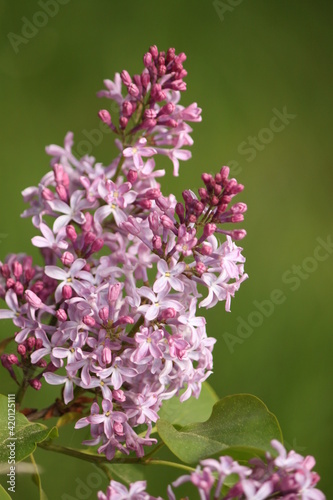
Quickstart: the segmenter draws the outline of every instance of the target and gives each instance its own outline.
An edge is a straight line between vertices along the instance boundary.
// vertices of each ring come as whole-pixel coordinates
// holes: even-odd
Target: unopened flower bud
[[[112,396],[115,401],[124,402],[126,399],[125,395],[123,390],[117,389],[119,390],[113,390],[112,392]]]
[[[206,238],[212,235],[216,230],[216,225],[212,223],[209,223],[205,225],[203,232],[203,234],[205,237]]]
[[[62,289],[62,295],[63,299],[67,300],[71,298],[73,294],[72,288],[68,285],[64,285],[64,287]]]
[[[158,114],[161,115],[168,115],[172,114],[175,110],[175,104],[170,102],[170,103],[165,104],[160,110]]]
[[[132,97],[136,97],[138,96],[140,92],[138,87],[134,83],[130,83],[132,84],[129,84],[127,89],[130,96],[131,95]]]
[[[71,266],[71,265],[74,261],[74,256],[71,252],[67,251],[65,251],[62,256],[61,259],[62,263],[66,266]]]
[[[143,62],[145,67],[148,68],[151,66],[152,62],[152,54],[149,52],[147,52],[143,57]]]
[[[157,250],[161,249],[162,245],[162,241],[160,236],[156,235],[155,235],[152,240],[153,246],[154,249]]]
[[[13,266],[13,273],[17,280],[18,279],[19,279],[23,272],[21,263],[17,262],[19,261],[14,261]]]
[[[132,80],[129,74],[126,70],[122,70],[121,75],[120,74],[122,81],[126,87],[130,85],[132,82]]]
[[[223,188],[222,187],[220,184],[216,184],[214,187],[214,192],[216,196],[217,194],[217,196],[221,193]]]
[[[64,170],[62,165],[60,164],[55,164],[53,167],[54,174],[55,178],[55,180],[57,183],[61,183],[63,182]]]
[[[128,117],[130,117],[132,115],[133,111],[133,107],[131,102],[129,101],[124,101],[122,105],[122,110],[123,116]]]
[[[204,244],[203,244],[200,250],[200,253],[205,256],[211,255],[212,251],[212,247],[210,245]]]
[[[163,321],[167,320],[168,319],[172,319],[176,317],[176,311],[175,309],[170,307],[163,310],[160,315],[160,319]]]
[[[109,286],[108,295],[108,300],[109,302],[113,302],[117,300],[119,296],[121,289],[121,283],[117,283],[113,285],[111,285]]]
[[[29,268],[25,270],[24,273],[25,280],[28,282],[34,277],[36,272],[34,268]]]
[[[100,318],[103,322],[103,323],[107,323],[107,322],[109,318],[109,308],[107,306],[103,306],[105,307],[100,308],[98,313]]]
[[[1,267],[1,272],[2,276],[6,279],[9,278],[10,274],[10,272],[8,264],[3,264]]]
[[[63,309],[58,309],[56,312],[56,316],[59,321],[61,322],[65,322],[67,319],[67,314],[65,310]]]
[[[46,201],[50,201],[54,200],[55,196],[53,192],[48,188],[44,188],[41,193],[42,198]]]
[[[184,207],[182,203],[179,202],[176,204],[175,211],[179,218],[181,223],[185,222],[184,221],[184,217],[185,211]]]
[[[6,286],[8,289],[13,288],[16,282],[13,278],[8,278],[6,281]]]
[[[40,280],[39,280],[35,282],[31,288],[31,292],[32,290],[36,295],[44,289],[44,283]]]
[[[25,298],[28,303],[33,307],[37,309],[39,309],[43,304],[43,303],[39,297],[32,291],[30,290],[26,290],[25,293]]]
[[[98,113],[99,118],[103,121],[102,122],[109,126],[112,124],[112,121],[110,113],[107,110],[103,109],[104,110],[100,110]]]
[[[150,46],[149,51],[151,54],[153,58],[153,59],[157,59],[158,55],[158,49],[156,45],[152,45],[154,46]]]
[[[141,84],[144,89],[148,89],[147,88],[150,82],[150,76],[149,72],[145,71],[141,75]]]
[[[89,315],[85,315],[82,320],[85,325],[91,327],[95,326],[96,322],[94,318],[93,317]]]
[[[34,349],[36,342],[36,338],[34,337],[29,337],[26,341],[26,345],[28,350],[31,351]]]
[[[177,80],[175,80],[172,82],[170,84],[171,89],[177,91],[186,91],[187,86],[185,82],[183,80],[179,79]]]
[[[127,118],[123,116],[119,118],[119,125],[122,130],[124,130],[126,127],[128,123],[128,118]]]
[[[103,248],[104,244],[104,240],[101,238],[96,238],[91,247],[91,251],[92,253],[100,251]]]
[[[173,229],[174,227],[174,222],[165,214],[160,217],[160,220],[164,228],[169,229]]]
[[[127,180],[132,184],[134,184],[136,181],[138,176],[137,171],[131,169],[127,174]]]
[[[26,354],[26,346],[25,348],[24,344],[19,344],[17,348],[18,355],[19,353],[21,356],[25,356]]]
[[[74,226],[70,225],[67,225],[66,228],[66,233],[68,238],[73,242],[75,242],[77,238],[77,234],[75,229]]]
[[[112,359],[112,355],[111,350],[109,347],[104,347],[102,351],[102,360],[104,364],[111,364]]]
[[[13,365],[17,365],[19,362],[19,361],[16,355],[14,354],[9,354],[7,358],[9,364]]]
[[[68,198],[68,195],[66,189],[63,184],[58,184],[56,187],[56,191],[58,195],[59,199],[66,202]]]
[[[247,211],[247,205],[244,203],[241,202],[234,204],[230,209],[232,213],[243,213]]]
[[[37,391],[41,389],[42,385],[41,381],[37,379],[31,379],[30,381],[29,379],[29,384],[33,389],[37,390]]]
[[[84,240],[84,244],[88,246],[92,244],[95,240],[96,239],[96,235],[92,232],[87,232],[85,235]]]
[[[226,181],[228,179],[230,172],[230,168],[226,166],[223,166],[220,171],[221,177],[222,177],[222,181]]]
[[[19,296],[22,296],[24,292],[24,287],[21,282],[16,282],[13,288],[14,288],[15,293]]]
[[[207,269],[204,263],[199,261],[200,262],[197,262],[195,267],[197,272],[201,275],[202,274],[205,272],[206,272]]]
[[[246,235],[247,234],[245,230],[241,229],[242,230],[233,230],[231,233],[231,237],[235,240],[239,240],[243,239]]]
[[[93,224],[93,217],[89,212],[85,212],[85,222],[81,227],[83,231],[88,232],[89,232]]]

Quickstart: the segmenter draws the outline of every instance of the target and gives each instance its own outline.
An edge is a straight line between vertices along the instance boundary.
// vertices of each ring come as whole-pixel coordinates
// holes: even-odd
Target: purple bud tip
[[[112,122],[110,113],[107,110],[103,109],[104,110],[100,110],[98,113],[99,118],[106,124],[109,125],[111,125]]]
[[[39,390],[40,390],[42,386],[42,382],[41,384],[40,380],[35,379],[31,379],[30,381],[29,379],[29,383],[32,388],[38,391]]]
[[[105,323],[108,321],[109,315],[109,308],[106,306],[105,306],[101,308],[98,313],[101,320]]]
[[[103,248],[104,244],[104,240],[101,238],[96,238],[92,245],[91,249],[92,253],[100,251]]]
[[[207,269],[204,263],[203,263],[199,261],[198,263],[197,261],[195,268],[196,266],[196,270],[200,275],[204,273]]]
[[[128,86],[128,92],[132,97],[136,97],[138,96],[140,92],[138,87],[134,83],[130,83]]]
[[[15,365],[19,363],[19,361],[16,355],[14,354],[9,354],[7,359],[8,361],[11,365]]]
[[[59,199],[66,202],[68,198],[67,190],[63,184],[58,184],[56,187],[56,191],[58,195]]]
[[[41,307],[43,304],[43,303],[39,297],[32,291],[30,290],[26,290],[25,293],[25,297],[28,303],[33,307],[37,309]]]
[[[162,245],[162,241],[160,236],[154,236],[152,240],[153,246],[154,249],[157,250],[161,249]]]
[[[128,123],[128,118],[127,118],[123,116],[124,117],[120,117],[119,121],[119,125],[122,130],[125,129]]]
[[[21,356],[25,356],[26,352],[26,346],[25,348],[24,344],[19,344],[17,348],[18,355],[19,353]]]
[[[127,175],[127,180],[132,184],[134,184],[136,181],[138,176],[137,171],[133,170],[129,170],[128,174]]]
[[[20,282],[16,282],[14,286],[14,290],[15,292],[18,296],[22,296],[24,292],[24,287]]]
[[[67,251],[62,255],[61,259],[62,263],[66,266],[71,266],[71,265],[74,261],[74,256],[71,252]]]
[[[210,224],[206,224],[204,228],[203,233],[206,238],[212,235],[216,230],[216,225],[212,223],[208,223]]]
[[[83,317],[83,322],[86,326],[93,327],[95,324],[96,323],[94,318],[91,316],[87,315]]]
[[[143,62],[145,67],[148,68],[151,66],[152,62],[152,54],[149,52],[147,52],[143,57]]]
[[[63,309],[58,309],[56,312],[56,316],[59,321],[62,322],[66,321],[67,319],[67,314],[65,310]]]
[[[65,284],[62,290],[62,297],[66,300],[70,299],[71,298],[73,293],[72,290],[71,286]]]
[[[235,240],[239,240],[243,239],[246,235],[247,234],[245,230],[241,229],[242,230],[233,230],[231,233],[231,237]]]
[[[150,46],[149,51],[153,58],[153,59],[157,59],[158,55],[158,49],[156,45],[152,45],[154,46]]]
[[[132,80],[129,74],[126,70],[123,70],[121,73],[121,77],[122,81],[126,87],[132,83]]]
[[[73,242],[75,242],[77,238],[77,234],[75,229],[74,226],[70,225],[69,225],[67,226],[66,227],[66,233],[68,238]]]

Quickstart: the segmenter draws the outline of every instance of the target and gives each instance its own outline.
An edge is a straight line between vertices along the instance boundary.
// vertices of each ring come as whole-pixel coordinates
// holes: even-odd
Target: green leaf
[[[258,398],[252,395],[246,394],[240,394],[225,397],[214,405],[213,411],[211,416],[207,422],[189,425],[181,429],[184,432],[190,432],[213,439],[225,444],[230,447],[250,447],[265,450],[273,450],[270,446],[270,441],[275,438],[282,442],[282,433],[277,419],[274,414],[270,412],[264,403]]]
[[[47,439],[53,439],[59,435],[56,426],[50,429],[44,425],[39,423],[31,423],[23,414],[16,412],[15,415],[15,426],[11,429],[8,428],[8,399],[5,395],[0,395],[0,469],[7,466],[7,463],[10,451],[10,444],[13,451],[15,450],[15,458],[16,462],[23,460],[35,451],[37,443],[41,442]],[[13,430],[13,436],[10,435],[10,430]]]
[[[194,464],[207,457],[222,451],[225,446],[219,442],[202,436],[176,430],[174,426],[168,422],[160,419],[157,423],[157,429],[161,438],[168,447],[179,459],[188,464]]]
[[[160,437],[174,454],[185,463],[193,464],[205,458],[218,454],[228,454],[241,461],[245,461],[254,456],[263,456],[267,450],[271,451],[270,442],[273,438],[282,441],[282,434],[277,419],[267,408],[264,403],[254,396],[245,394],[225,397],[214,405],[211,416],[206,422],[189,424],[177,430],[170,423],[163,420],[157,422],[157,427]]]
[[[218,397],[210,385],[206,381],[202,385],[202,389],[198,399],[192,397],[182,403],[181,403],[177,397],[172,398],[163,402],[162,406],[159,412],[159,417],[164,420],[165,420],[174,425],[184,426],[196,422],[203,422],[209,418],[213,406],[219,399]]]
[[[0,500],[12,500],[12,498],[2,486],[1,484],[0,486]]]
[[[137,481],[144,480],[145,476],[144,471],[142,466],[138,465],[138,466],[130,464],[113,464],[108,466],[109,470],[110,469],[112,476],[119,480],[127,485],[133,482]]]

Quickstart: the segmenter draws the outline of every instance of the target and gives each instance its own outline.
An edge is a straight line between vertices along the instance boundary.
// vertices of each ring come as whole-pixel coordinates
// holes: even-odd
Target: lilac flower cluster
[[[325,500],[325,496],[316,486],[320,478],[316,472],[312,471],[316,460],[311,456],[304,457],[293,451],[287,453],[283,445],[274,439],[271,443],[273,448],[278,452],[278,456],[274,458],[267,452],[265,461],[254,459],[250,460],[250,467],[241,465],[229,456],[221,456],[219,460],[209,459],[201,461],[195,472],[180,477],[168,487],[168,500],[177,500],[171,487],[178,487],[185,483],[191,483],[197,490],[201,500],[252,500],[279,499],[283,498],[287,500]],[[105,495],[102,491],[98,493],[98,500],[162,500],[162,498],[150,496],[146,491],[146,481],[140,481],[133,483],[129,489],[112,479]],[[238,478],[236,483],[225,493],[223,489],[227,479]]]
[[[164,196],[156,179],[164,175],[164,171],[155,169],[155,157],[160,153],[173,161],[174,175],[178,175],[179,160],[189,159],[190,153],[185,147],[192,144],[188,122],[200,121],[200,110],[195,103],[185,108],[179,104],[180,92],[185,90],[184,54],[176,55],[174,49],[159,53],[154,45],[144,57],[145,70],[132,78],[127,71],[115,75],[115,82],[105,81],[106,89],[98,94],[113,100],[118,107],[118,114],[113,119],[107,110],[100,111],[99,116],[115,133],[119,155],[106,167],[88,155],[77,160],[72,151],[73,133],[67,133],[63,147],[52,145],[45,149],[51,157],[51,169],[41,180],[38,186],[25,189],[22,196],[29,206],[22,217],[30,217],[39,234],[32,238],[32,244],[41,250],[44,261],[43,266],[33,266],[31,257],[22,254],[10,255],[1,265],[0,294],[9,308],[0,310],[0,318],[11,318],[16,328],[17,354],[2,355],[2,363],[16,380],[15,366],[21,370],[32,387],[39,390],[44,379],[48,384],[63,386],[63,399],[69,409],[85,391],[93,398],[90,413],[77,421],[76,428],[90,426],[92,439],[85,444],[99,446],[98,451],[111,460],[117,450],[127,454],[133,449],[139,457],[144,454],[143,446],[156,442],[149,435],[163,400],[179,394],[181,401],[199,396],[202,382],[210,375],[212,368],[212,350],[215,339],[207,337],[204,318],[197,315],[197,307],[213,307],[218,301],[225,301],[225,308],[229,312],[231,299],[245,278],[241,249],[233,242],[246,236],[244,230],[221,229],[221,224],[241,222],[247,205],[240,203],[232,204],[232,199],[244,188],[234,179],[229,179],[229,168],[224,166],[215,176],[202,174],[203,185],[197,196],[190,190],[183,191],[183,202],[177,202],[173,195]],[[143,423],[146,427],[145,437],[136,433],[135,428]],[[122,85],[126,86],[127,96],[122,96]]]

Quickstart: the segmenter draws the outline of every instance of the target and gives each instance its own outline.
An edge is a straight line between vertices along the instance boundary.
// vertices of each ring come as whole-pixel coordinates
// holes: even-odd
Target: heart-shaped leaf
[[[0,395],[0,463],[7,466],[9,455],[12,452],[16,462],[23,460],[36,450],[37,443],[41,442],[48,438],[53,439],[58,436],[58,430],[54,427],[50,429],[44,425],[39,423],[32,423],[22,414],[18,412],[15,413],[15,419],[8,420],[8,399],[5,395]]]
[[[198,399],[191,397],[183,403],[176,397],[164,401],[160,410],[159,413],[160,418],[174,425],[184,426],[196,422],[203,422],[208,419],[211,414],[213,406],[219,399],[218,397],[210,385],[206,381],[202,385],[201,393]]]
[[[267,450],[271,451],[270,442],[273,438],[282,441],[282,434],[277,419],[267,408],[264,403],[254,396],[246,394],[225,397],[216,403],[209,419],[205,422],[189,424],[178,430],[169,423],[162,420],[157,422],[157,427],[160,437],[174,454],[183,462],[193,464],[203,459],[216,454],[228,454],[239,460],[245,461],[254,456],[263,456]]]

